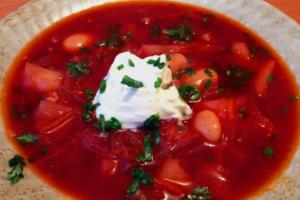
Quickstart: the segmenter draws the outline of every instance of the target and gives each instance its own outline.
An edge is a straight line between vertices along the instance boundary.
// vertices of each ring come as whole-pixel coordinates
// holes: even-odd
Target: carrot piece
[[[184,68],[188,66],[188,62],[187,58],[183,55],[178,53],[171,55],[171,59],[168,63],[169,66],[173,74]]]
[[[204,136],[204,138],[210,142],[217,142],[220,140],[221,136],[221,124],[219,119],[217,115],[213,112],[209,110],[206,110],[199,112],[196,116],[194,123],[195,128]]]
[[[248,47],[246,43],[244,42],[236,42],[232,44],[232,50],[234,54],[241,56],[241,57],[246,59],[250,59],[250,52]]]
[[[71,53],[75,53],[79,51],[81,49],[85,47],[87,47],[91,44],[93,40],[91,35],[82,33],[77,33],[79,34],[75,34],[68,37],[63,41],[63,47],[67,52]]]
[[[275,67],[275,60],[269,60],[263,65],[262,69],[258,72],[257,77],[255,80],[255,90],[258,96],[263,96],[266,92],[268,88],[269,82],[270,82],[269,77],[271,77]]]

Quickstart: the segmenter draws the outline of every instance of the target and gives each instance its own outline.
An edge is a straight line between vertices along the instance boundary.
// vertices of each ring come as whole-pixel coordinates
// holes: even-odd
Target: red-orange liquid
[[[114,58],[118,53],[128,50],[145,57],[139,50],[143,44],[177,44],[173,40],[161,34],[156,39],[151,36],[151,27],[156,26],[163,28],[176,27],[180,24],[189,24],[196,33],[193,43],[201,44],[205,43],[199,36],[203,33],[210,33],[213,37],[212,45],[216,47],[217,51],[203,51],[200,44],[198,48],[187,49],[182,53],[191,60],[191,66],[196,69],[210,67],[219,72],[220,82],[226,91],[223,95],[212,91],[212,95],[207,95],[201,102],[190,104],[195,113],[207,108],[207,102],[219,99],[233,100],[246,107],[250,117],[242,119],[239,114],[239,107],[234,107],[234,119],[222,119],[222,140],[216,144],[208,144],[193,126],[193,118],[184,123],[185,129],[182,133],[174,121],[161,122],[160,129],[162,136],[162,144],[154,149],[154,162],[144,167],[154,178],[167,158],[176,159],[191,178],[194,186],[208,186],[214,199],[241,199],[254,193],[280,173],[292,156],[298,141],[297,128],[298,106],[290,101],[290,96],[297,94],[298,89],[294,78],[275,52],[250,31],[220,15],[216,14],[206,23],[202,23],[209,11],[195,7],[180,4],[159,2],[153,3],[133,2],[135,3],[114,3],[82,12],[59,22],[41,34],[21,52],[7,75],[3,106],[7,129],[14,134],[7,136],[12,138],[25,132],[31,132],[37,134],[39,138],[38,142],[17,147],[21,154],[34,160],[29,165],[44,179],[60,190],[74,197],[84,199],[126,199],[125,191],[132,179],[130,174],[133,167],[137,166],[136,157],[143,149],[143,130],[136,133],[128,131],[102,135],[94,128],[92,123],[86,123],[81,120],[82,106],[86,99],[85,88],[98,89],[100,80],[105,76]],[[64,72],[64,81],[57,91],[59,99],[55,104],[67,106],[72,109],[70,122],[57,130],[50,133],[36,127],[39,120],[35,116],[39,103],[46,97],[23,88],[23,68],[27,62],[38,64],[47,68]],[[64,38],[74,33],[81,32],[91,33],[99,40],[106,38],[108,26],[121,24],[120,33],[132,32],[132,36],[124,46],[116,49],[89,47],[89,51],[84,51],[73,55],[65,52],[61,44]],[[232,89],[226,80],[226,76],[222,73],[229,64],[238,64],[251,71],[255,77],[263,62],[272,59],[276,59],[276,67],[273,73],[274,78],[266,94],[259,98],[254,92],[252,82],[238,89]],[[147,199],[163,199],[165,193],[175,198],[182,198],[183,196],[171,192],[155,182],[152,186],[142,186],[134,199],[138,199],[143,196]],[[265,49],[269,54],[259,51],[252,60],[245,60],[234,55],[228,50],[233,42],[245,42],[253,47]],[[76,59],[87,59],[92,74],[76,79],[72,78],[66,66],[67,62]],[[258,111],[271,121],[275,128],[274,132],[257,126],[258,121],[253,120],[252,114]],[[116,163],[115,171],[109,175],[103,168],[103,162],[108,159]],[[13,107],[27,115],[27,119],[13,118],[10,112]],[[263,155],[262,149],[267,146],[271,146],[276,154],[270,159]],[[46,124],[55,124],[57,119],[47,120]],[[41,152],[41,147],[47,147],[48,153]],[[55,107],[51,110],[62,110],[66,107]],[[188,188],[182,192],[189,193]]]

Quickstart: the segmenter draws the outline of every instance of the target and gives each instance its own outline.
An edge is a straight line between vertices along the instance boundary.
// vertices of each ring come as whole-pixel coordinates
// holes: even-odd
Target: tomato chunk
[[[268,88],[269,83],[272,81],[272,74],[274,70],[276,64],[274,60],[269,60],[263,65],[261,70],[258,72],[257,77],[255,80],[255,90],[258,96],[263,96],[266,92]]]
[[[72,35],[66,38],[63,42],[63,47],[67,52],[71,53],[75,53],[79,51],[81,49],[87,47],[91,45],[93,41],[93,37],[91,35],[84,33],[79,33]]]
[[[213,112],[209,110],[206,110],[199,112],[196,116],[194,123],[195,128],[204,136],[204,138],[210,142],[217,142],[220,140],[221,136],[221,124],[219,119],[217,115]]]
[[[234,54],[238,55],[243,58],[248,59],[250,59],[250,52],[248,47],[246,43],[244,42],[236,42],[232,44],[232,50]]]
[[[36,64],[27,63],[25,67],[24,73],[23,76],[23,84],[25,88],[30,89],[36,92],[44,94],[45,93],[53,92],[53,91],[57,90],[61,83],[63,78],[63,74],[60,72],[48,69],[47,69]]]
[[[180,191],[184,191],[189,188],[192,184],[192,182],[189,176],[185,171],[180,165],[179,161],[174,159],[167,159],[163,164],[157,176],[158,183],[163,187],[171,192],[177,193],[177,195]]]

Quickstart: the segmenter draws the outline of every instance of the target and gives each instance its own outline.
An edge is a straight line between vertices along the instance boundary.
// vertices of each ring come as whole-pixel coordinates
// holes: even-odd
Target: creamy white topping
[[[190,107],[181,99],[177,89],[174,85],[171,85],[172,79],[172,74],[170,70],[166,65],[167,61],[166,55],[153,56],[142,59],[128,52],[124,52],[117,55],[105,79],[106,81],[106,89],[102,94],[99,90],[93,100],[93,104],[100,103],[96,110],[96,115],[98,118],[101,114],[107,119],[114,117],[118,119],[122,124],[122,129],[135,129],[143,125],[143,122],[150,116],[158,113],[161,119],[170,119],[174,118],[180,121],[190,118],[192,111]],[[143,83],[143,87],[137,88],[133,88],[121,83],[124,76],[128,76],[133,79]],[[160,68],[148,63],[149,60],[153,60],[157,61],[160,57],[160,63],[165,63],[165,66],[161,70]],[[163,80],[161,86],[157,88],[155,86],[155,82],[159,79]]]

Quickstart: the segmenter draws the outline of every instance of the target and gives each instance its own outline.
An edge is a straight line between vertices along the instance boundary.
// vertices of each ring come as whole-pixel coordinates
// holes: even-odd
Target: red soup
[[[111,3],[82,12],[60,21],[42,33],[21,52],[7,75],[3,105],[8,136],[16,146],[28,165],[50,184],[68,195],[81,199],[190,199],[220,199],[228,200],[245,198],[257,192],[281,172],[290,160],[297,144],[298,90],[295,79],[277,54],[264,42],[251,31],[219,14],[200,8],[178,3],[154,2]],[[193,111],[192,117],[180,123],[176,119],[159,120],[159,116],[151,116],[146,124],[135,131],[120,129],[118,119],[105,123],[105,132],[97,119],[91,102],[117,54],[127,50],[142,58],[154,55],[166,55],[169,66],[173,74],[173,83],[178,89],[181,96]]]

